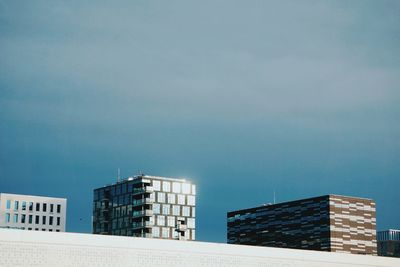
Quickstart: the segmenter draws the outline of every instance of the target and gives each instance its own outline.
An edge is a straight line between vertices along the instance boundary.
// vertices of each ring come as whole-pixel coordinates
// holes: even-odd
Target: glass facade
[[[93,233],[98,234],[118,235],[172,239],[194,240],[194,236],[188,228],[189,223],[194,229],[195,215],[192,209],[195,204],[195,186],[186,180],[141,175],[134,178],[129,178],[112,185],[95,189],[93,197]]]

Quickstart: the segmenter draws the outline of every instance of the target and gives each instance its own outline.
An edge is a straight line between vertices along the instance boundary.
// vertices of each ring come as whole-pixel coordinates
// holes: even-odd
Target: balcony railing
[[[151,210],[143,210],[141,211],[134,211],[132,214],[132,218],[143,217],[148,217],[153,215],[153,211]]]
[[[154,188],[150,186],[145,186],[147,187],[134,188],[132,194],[135,195],[147,193],[151,193],[155,190],[152,189]]]
[[[139,233],[132,235],[135,237],[139,237],[152,238],[152,234],[148,233]]]
[[[150,198],[146,198],[142,199],[134,200],[132,204],[134,205],[132,206],[140,206],[146,204],[150,204],[154,202],[154,200]]]
[[[153,226],[153,223],[152,223],[148,221],[144,221],[146,222],[133,223],[132,226],[133,229],[146,228]]]

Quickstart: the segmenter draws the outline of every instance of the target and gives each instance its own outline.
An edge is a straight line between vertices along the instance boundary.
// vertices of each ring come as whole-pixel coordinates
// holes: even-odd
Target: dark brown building
[[[327,195],[318,197],[270,205],[265,205],[258,207],[230,212],[226,215],[228,220],[227,224],[228,228],[227,238],[229,244],[240,244],[313,250],[377,255],[375,203],[370,199],[333,195]]]

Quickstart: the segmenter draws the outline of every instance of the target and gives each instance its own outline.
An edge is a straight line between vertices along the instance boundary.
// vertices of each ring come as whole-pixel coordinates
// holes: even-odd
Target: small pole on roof
[[[273,204],[276,204],[276,197],[275,190],[274,188],[273,195]]]

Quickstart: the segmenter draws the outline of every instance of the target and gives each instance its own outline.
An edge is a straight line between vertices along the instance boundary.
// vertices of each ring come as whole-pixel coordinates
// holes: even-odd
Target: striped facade
[[[228,231],[227,235],[228,243],[302,249],[326,251],[376,255],[376,233],[375,204],[371,199],[356,198],[334,195],[318,197],[270,205],[264,205],[259,207],[230,212],[227,214],[228,220]]]

